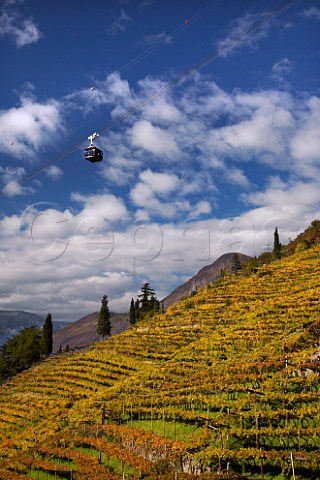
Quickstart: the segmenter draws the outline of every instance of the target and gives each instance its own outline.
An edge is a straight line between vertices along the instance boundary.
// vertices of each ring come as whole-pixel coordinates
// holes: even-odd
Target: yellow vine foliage
[[[202,290],[120,334],[80,352],[55,356],[12,378],[0,391],[0,480],[36,478],[37,472],[60,478],[110,480],[141,477],[160,480],[198,478],[229,478],[246,474],[291,477],[292,461],[297,479],[316,479],[319,471],[320,430],[319,374],[320,344],[320,245],[261,267],[253,274],[239,273],[219,279]]]

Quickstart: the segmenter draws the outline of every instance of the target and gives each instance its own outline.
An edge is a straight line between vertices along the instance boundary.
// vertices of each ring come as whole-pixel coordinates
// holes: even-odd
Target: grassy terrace
[[[320,247],[318,246],[260,268],[255,274],[240,273],[217,281],[152,318],[104,342],[99,342],[86,351],[52,358],[17,376],[0,389],[0,479],[52,478],[97,479],[143,478],[160,480],[201,478],[205,479],[226,478],[291,479],[294,473],[296,479],[320,479],[320,404],[319,400],[320,278]]]

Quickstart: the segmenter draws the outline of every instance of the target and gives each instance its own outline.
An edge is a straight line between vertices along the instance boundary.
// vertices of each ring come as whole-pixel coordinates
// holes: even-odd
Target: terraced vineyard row
[[[320,329],[320,246],[260,268],[255,274],[226,276],[148,320],[83,352],[52,358],[17,376],[1,388],[0,407],[0,479],[39,478],[105,479],[140,478],[163,480],[201,478],[228,478],[291,479],[320,479],[320,412],[319,389]]]

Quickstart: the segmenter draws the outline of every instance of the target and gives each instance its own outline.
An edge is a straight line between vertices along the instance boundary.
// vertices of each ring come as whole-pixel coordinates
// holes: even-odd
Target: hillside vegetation
[[[104,342],[99,342],[86,351],[54,357],[13,378],[0,392],[0,478],[5,480],[16,479],[62,479],[113,480],[141,478],[160,480],[201,478],[320,479],[319,337],[320,333],[320,245],[257,268],[255,274],[247,275],[241,272],[224,277],[151,318]]]

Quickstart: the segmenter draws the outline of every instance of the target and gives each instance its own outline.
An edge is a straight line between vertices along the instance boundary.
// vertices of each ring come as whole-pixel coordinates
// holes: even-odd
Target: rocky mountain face
[[[53,353],[55,353],[59,350],[60,344],[63,350],[68,344],[70,349],[78,347],[80,348],[98,341],[100,338],[97,332],[97,328],[99,312],[95,312],[85,316],[78,320],[69,324],[68,326],[53,334]],[[110,312],[111,315],[110,320],[112,328],[111,329],[111,336],[120,333],[128,327],[128,314]]]
[[[0,346],[4,344],[7,340],[13,336],[18,334],[22,329],[27,328],[34,326],[41,329],[43,326],[45,318],[33,313],[24,311],[14,311],[0,310]],[[55,322],[53,319],[53,330],[57,331],[67,325],[67,322]]]
[[[235,253],[231,252],[223,255],[210,265],[204,267],[194,276],[185,283],[178,287],[171,293],[163,299],[164,307],[167,307],[179,301],[184,296],[188,296],[194,291],[205,286],[218,278],[221,274],[221,270],[231,269],[232,259]],[[252,258],[242,253],[237,253],[240,263],[245,263]]]

